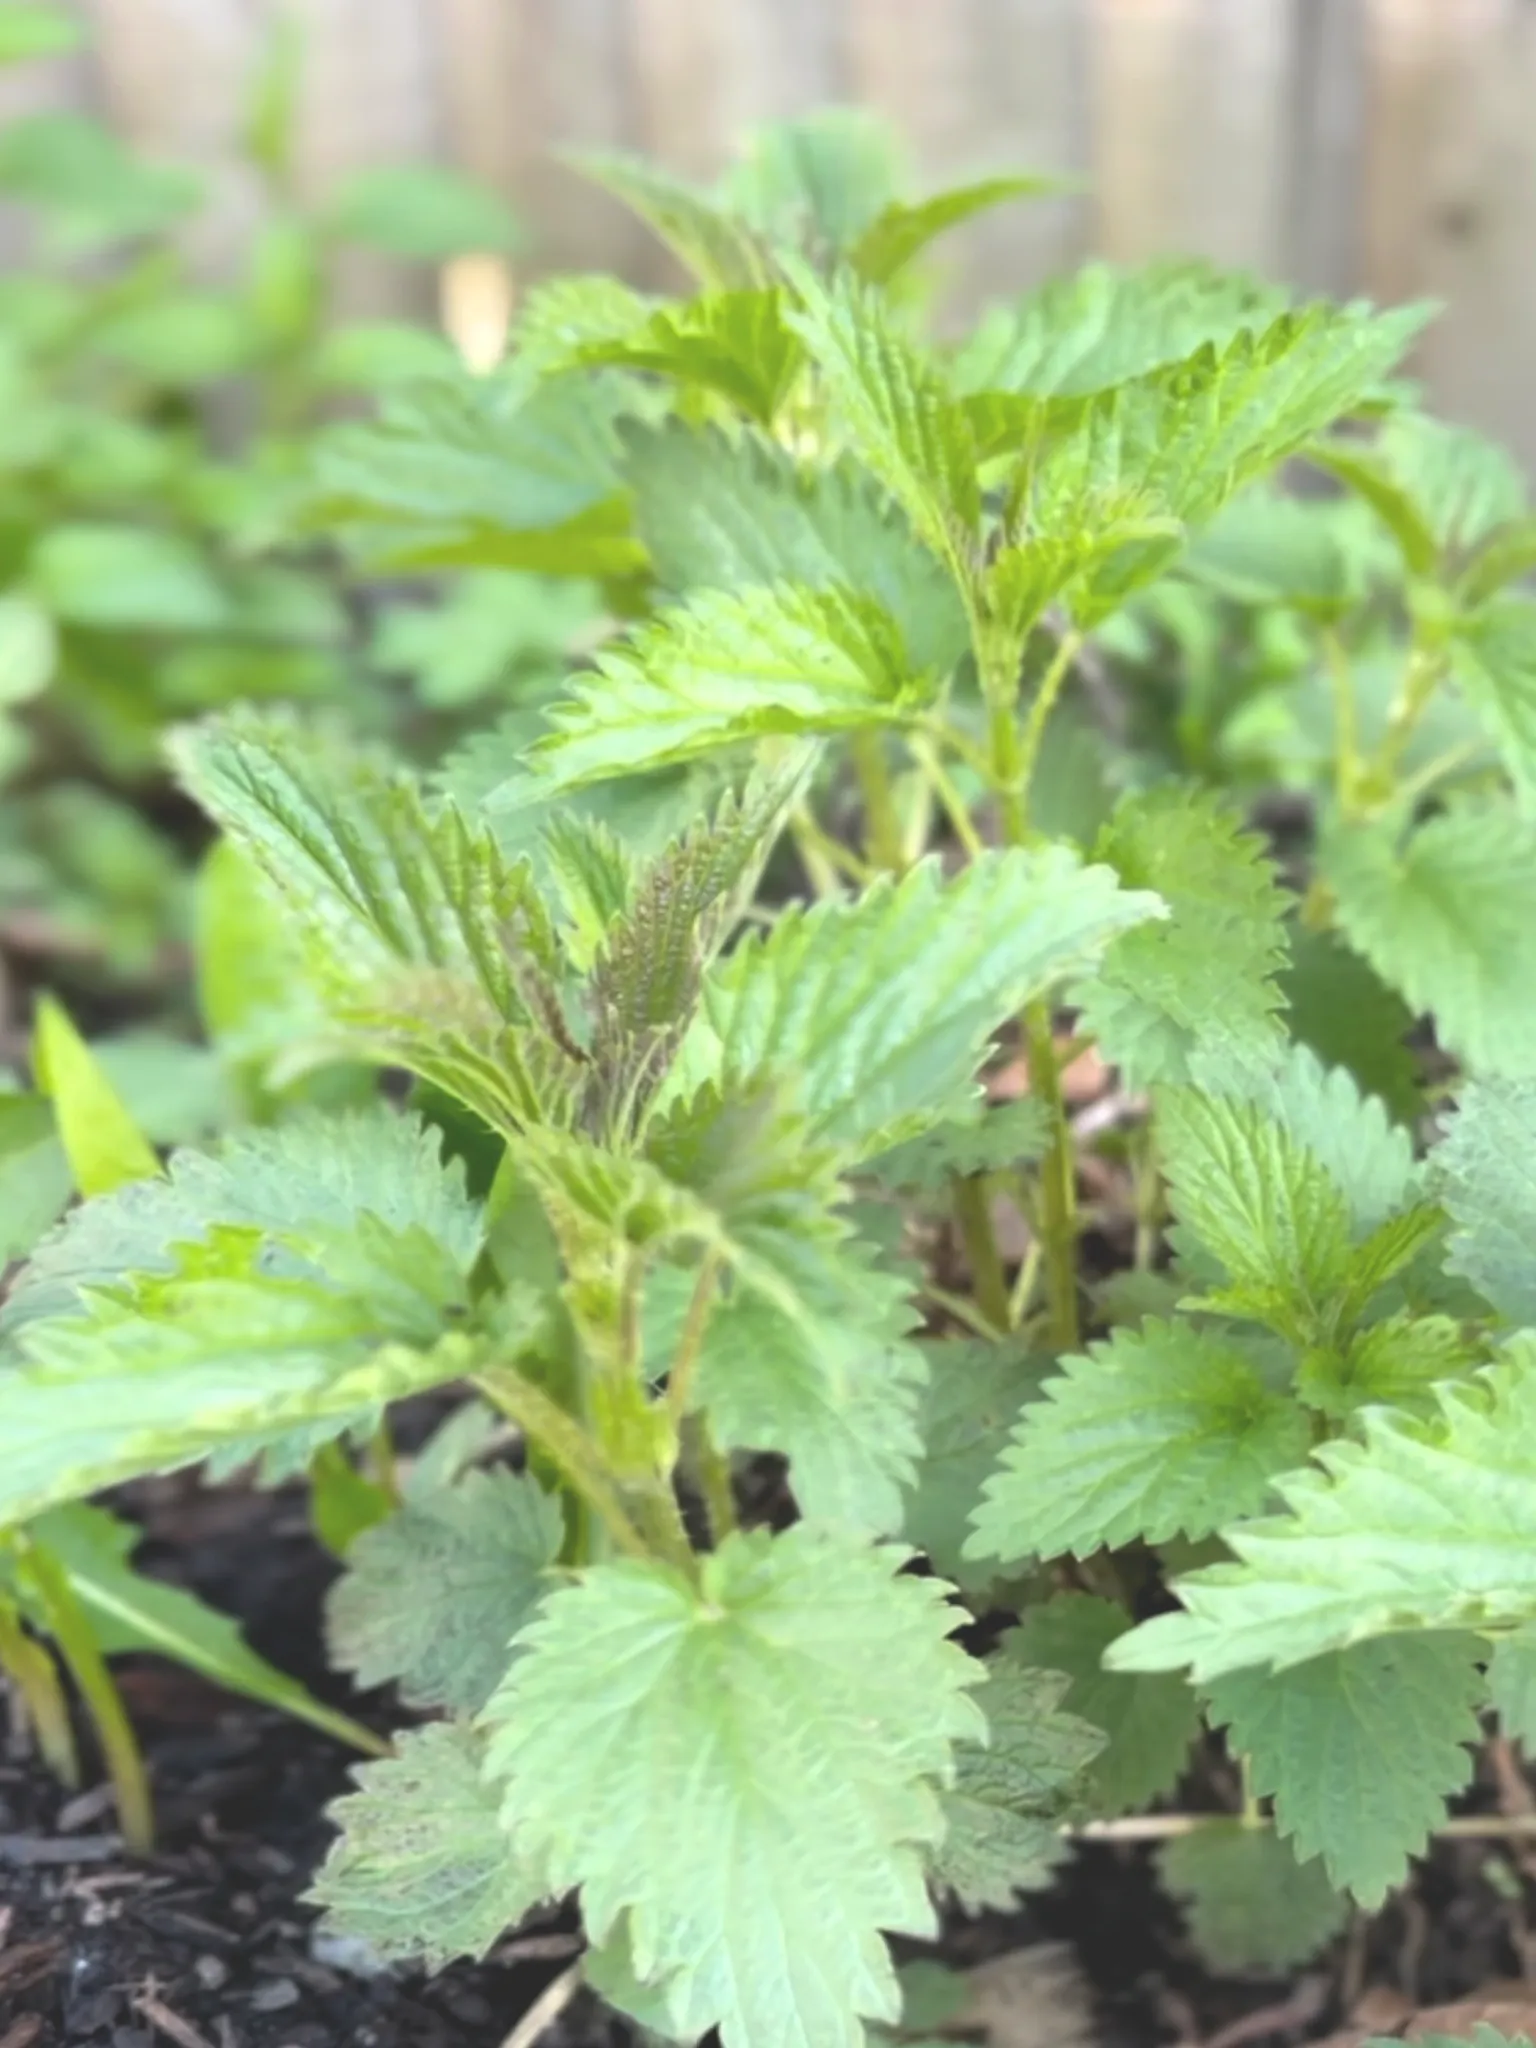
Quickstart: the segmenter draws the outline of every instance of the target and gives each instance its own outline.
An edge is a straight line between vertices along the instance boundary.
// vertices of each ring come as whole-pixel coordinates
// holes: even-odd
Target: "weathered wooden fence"
[[[952,283],[962,301],[1017,287],[1096,249],[1125,259],[1170,250],[1253,264],[1319,291],[1443,297],[1449,310],[1425,342],[1419,366],[1446,410],[1507,436],[1536,471],[1536,0],[73,0],[93,32],[88,51],[0,79],[0,115],[46,105],[92,105],[143,146],[216,165],[226,161],[244,90],[272,14],[285,6],[306,29],[302,172],[314,188],[356,164],[433,156],[479,174],[510,194],[536,233],[540,265],[608,266],[644,281],[655,262],[643,232],[552,162],[560,146],[601,144],[647,151],[681,172],[710,172],[747,124],[832,101],[869,103],[900,125],[924,176],[1010,164],[1067,173],[1082,181],[1077,194],[1007,210],[956,239]],[[377,265],[353,278],[355,291],[376,308],[407,287]],[[239,183],[229,180],[225,229],[240,218]]]

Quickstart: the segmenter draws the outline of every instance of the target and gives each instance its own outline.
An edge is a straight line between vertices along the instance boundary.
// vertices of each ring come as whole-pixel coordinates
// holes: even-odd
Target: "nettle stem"
[[[864,728],[851,734],[850,749],[864,810],[864,855],[870,868],[900,875],[907,865],[904,838],[882,732],[879,728]]]
[[[1229,1813],[1161,1813],[1092,1821],[1062,1828],[1061,1836],[1074,1841],[1118,1843],[1158,1842],[1194,1834],[1212,1826],[1232,1821]],[[1433,1839],[1494,1840],[1536,1837],[1536,1813],[1454,1816],[1430,1831]],[[1270,1817],[1261,1815],[1250,1819],[1243,1815],[1244,1825],[1269,1828],[1275,1825]]]
[[[619,1552],[642,1558],[651,1555],[650,1547],[627,1510],[618,1485],[597,1443],[565,1409],[542,1389],[509,1366],[486,1369],[474,1379],[479,1391],[550,1459],[566,1483],[597,1516]]]
[[[1010,1292],[992,1221],[989,1187],[985,1176],[951,1178],[955,1218],[968,1261],[977,1305],[998,1336],[1006,1335],[1010,1327]]]

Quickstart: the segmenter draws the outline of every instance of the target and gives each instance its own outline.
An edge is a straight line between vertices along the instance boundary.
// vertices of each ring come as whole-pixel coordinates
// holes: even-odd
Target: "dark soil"
[[[479,1966],[458,1965],[435,1978],[356,1976],[324,1941],[301,1897],[330,1837],[323,1807],[344,1787],[351,1758],[325,1736],[220,1695],[184,1673],[148,1661],[121,1674],[157,1789],[162,1846],[146,1861],[121,1853],[105,1788],[65,1795],[13,1744],[0,1755],[0,2048],[498,2048],[578,1951],[569,1920],[522,1930]],[[1401,2026],[1415,2010],[1503,1988],[1533,1968],[1526,1902],[1536,1894],[1516,1852],[1486,1841],[1440,1845],[1406,1897],[1291,1981],[1214,1982],[1202,1969],[1142,1847],[1085,1846],[1064,1862],[1053,1888],[1016,1914],[953,1926],[944,1949],[961,1966],[1046,1939],[1070,1944],[1094,1993],[1097,2037],[1110,2048],[1199,2041],[1213,2048],[1305,2040],[1368,2018],[1373,2032]],[[331,1568],[306,1531],[299,1497],[200,1492],[180,1481],[147,1490],[132,1502],[149,1532],[142,1563],[187,1573],[199,1592],[241,1616],[257,1648],[357,1712],[320,1659],[318,1609]],[[539,2037],[540,2048],[631,2048],[630,2032],[579,1995]],[[390,1726],[388,1701],[363,1704],[363,1716]]]

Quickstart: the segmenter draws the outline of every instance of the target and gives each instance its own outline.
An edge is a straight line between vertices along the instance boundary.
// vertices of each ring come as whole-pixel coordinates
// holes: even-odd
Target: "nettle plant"
[[[1387,1894],[1468,1780],[1483,1707],[1536,1734],[1536,1203],[1521,1162],[1536,1133],[1528,688],[1530,517],[1491,452],[1419,417],[1392,375],[1423,314],[1284,304],[1251,282],[1184,268],[1085,272],[991,318],[958,349],[921,341],[904,275],[934,232],[1016,189],[1006,180],[907,205],[861,127],[821,122],[770,138],[720,192],[701,194],[632,165],[602,168],[697,271],[693,298],[651,303],[606,280],[564,280],[532,299],[504,370],[429,391],[330,442],[316,500],[371,560],[499,565],[600,578],[623,629],[552,705],[525,705],[429,783],[319,726],[247,712],[181,732],[175,766],[299,941],[335,1053],[414,1077],[410,1104],[306,1110],[230,1136],[75,1210],[22,1270],[0,1324],[0,1514],[17,1523],[136,1475],[201,1461],[295,1473],[374,1440],[391,1402],[437,1385],[474,1390],[456,1436],[403,1482],[382,1457],[329,1614],[337,1662],[430,1717],[362,1773],[316,1895],[384,1958],[475,1955],[541,1903],[579,1896],[592,1983],[661,2037],[747,2048],[851,2048],[901,2016],[887,1936],[931,1937],[937,1901],[999,1907],[1042,1878],[1073,1824],[1142,1808],[1175,1788],[1203,1722],[1233,1761],[1230,1813],[1171,1817],[1163,1868],[1214,1961],[1279,1964]],[[1289,651],[1164,712],[1124,695],[1178,633],[1248,634],[1261,613]],[[1066,1077],[1084,1047],[1120,1074],[1116,1114],[1075,1122]],[[1425,1012],[1457,1075],[1447,1116],[1402,1035]],[[1294,457],[1342,477],[1354,501],[1291,504],[1273,484]],[[1271,845],[1228,792],[1278,787],[1302,819]],[[1337,726],[1315,747],[1318,686]]]

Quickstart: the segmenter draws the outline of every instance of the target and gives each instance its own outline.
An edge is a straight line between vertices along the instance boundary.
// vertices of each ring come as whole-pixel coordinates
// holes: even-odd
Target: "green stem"
[[[67,1702],[53,1658],[45,1646],[26,1633],[14,1604],[0,1598],[0,1669],[15,1683],[45,1764],[67,1788],[76,1789],[80,1782],[80,1765]]]
[[[1043,675],[1028,713],[1014,771],[1018,786],[1019,823],[1014,843],[1023,839],[1027,825],[1027,807],[1029,793],[1049,719],[1064,683],[1083,644],[1083,634],[1074,628],[1063,635]]]
[[[904,841],[882,734],[878,728],[865,728],[851,734],[850,752],[864,808],[864,852],[867,865],[874,870],[900,874],[906,866]]]
[[[641,1559],[650,1555],[649,1546],[627,1511],[618,1487],[598,1446],[582,1427],[547,1393],[510,1367],[489,1368],[475,1377],[474,1385],[549,1459],[576,1494],[595,1512],[618,1550]]]
[[[1392,788],[1404,752],[1441,679],[1444,663],[1439,651],[1417,644],[1411,649],[1401,685],[1389,716],[1388,725],[1372,766],[1371,781],[1384,793]]]
[[[1332,685],[1335,729],[1335,778],[1336,794],[1341,813],[1346,818],[1353,816],[1360,769],[1358,714],[1353,675],[1347,652],[1335,628],[1327,627],[1323,629],[1322,640]]]
[[[1046,1282],[1046,1298],[1052,1342],[1062,1351],[1076,1351],[1080,1341],[1077,1278],[1078,1214],[1074,1142],[1068,1120],[1048,1005],[1036,1002],[1025,1013],[1023,1027],[1031,1090],[1047,1113],[1052,1137],[1040,1168],[1040,1230]]]
[[[913,739],[911,749],[920,769],[939,802],[957,839],[969,858],[978,859],[985,849],[964,798],[943,764],[936,749],[925,739]]]
[[[973,1290],[979,1307],[997,1334],[1004,1335],[1010,1327],[1008,1285],[993,1226],[988,1185],[985,1176],[953,1177],[952,1190],[955,1218],[971,1270]]]
[[[669,1368],[666,1392],[666,1405],[675,1430],[680,1431],[688,1409],[692,1386],[708,1322],[714,1303],[721,1262],[719,1252],[710,1249],[701,1263],[676,1351]]]
[[[737,1528],[737,1516],[729,1455],[718,1447],[704,1415],[692,1417],[688,1437],[689,1463],[705,1505],[715,1545]]]
[[[49,1630],[85,1702],[95,1728],[114,1792],[124,1840],[136,1853],[149,1854],[155,1841],[152,1797],[144,1761],[119,1692],[63,1567],[44,1547],[21,1538],[19,1557],[39,1596]]]

